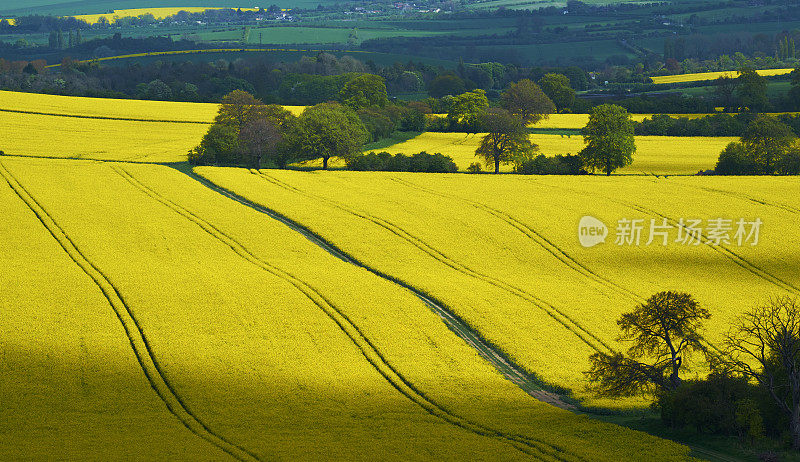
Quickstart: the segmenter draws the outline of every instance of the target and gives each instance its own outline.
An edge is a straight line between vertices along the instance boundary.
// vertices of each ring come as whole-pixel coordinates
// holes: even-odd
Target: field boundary
[[[94,283],[100,290],[121,323],[135,356],[151,387],[172,414],[191,432],[240,461],[262,461],[257,455],[229,441],[212,430],[191,411],[166,377],[139,322],[117,288],[113,285],[105,274],[84,255],[64,230],[32,195],[0,161],[0,175],[15,193],[26,205],[67,254]]]
[[[152,119],[130,118],[119,117],[70,114],[31,111],[0,108],[0,112],[14,113],[30,115],[34,115],[58,117],[85,119],[110,120],[117,121],[145,122],[158,123],[195,124],[206,125],[212,125],[214,122],[198,121],[174,120],[168,119]]]

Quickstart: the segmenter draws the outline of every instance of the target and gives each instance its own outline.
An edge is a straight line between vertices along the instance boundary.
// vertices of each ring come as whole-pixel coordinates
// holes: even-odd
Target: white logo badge
[[[585,216],[580,219],[578,230],[578,236],[580,244],[584,247],[591,247],[604,242],[608,234],[608,227],[600,220],[591,216]]]

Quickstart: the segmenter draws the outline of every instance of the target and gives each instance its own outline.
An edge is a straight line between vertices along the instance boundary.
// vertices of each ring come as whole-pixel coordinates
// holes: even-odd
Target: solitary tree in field
[[[255,98],[252,94],[241,90],[234,90],[223,97],[217,116],[215,118],[215,123],[226,124],[235,126],[237,130],[240,130],[248,123],[258,119],[266,119],[280,128],[291,115],[288,111],[281,106],[272,104],[266,105],[259,99]]]
[[[610,104],[603,104],[592,109],[587,125],[581,130],[586,146],[579,154],[585,165],[593,170],[597,169],[609,175],[616,169],[632,164],[632,156],[636,149],[634,135],[634,125],[630,115],[625,108]]]
[[[539,148],[531,142],[522,120],[504,109],[492,108],[486,110],[480,117],[480,124],[487,132],[474,154],[482,158],[486,164],[494,164],[494,173],[500,173],[500,163],[520,162],[533,157],[533,153]]]
[[[548,118],[550,114],[556,112],[556,107],[552,100],[543,92],[541,88],[532,81],[528,79],[524,79],[512,84],[501,96],[501,106],[512,114],[520,118],[527,124],[534,124],[544,119]]]
[[[792,439],[792,446],[795,450],[800,449],[800,307],[795,299],[784,297],[776,299],[747,313],[740,317],[726,339],[727,353],[724,360],[731,369],[756,382],[767,391],[777,405],[789,420]]]
[[[641,393],[673,391],[681,384],[680,373],[689,355],[697,351],[705,352],[698,330],[710,316],[709,312],[698,304],[689,294],[671,291],[664,291],[655,294],[633,311],[622,315],[617,323],[621,330],[620,341],[632,343],[626,353],[615,352],[611,353],[597,352],[590,357],[592,365],[590,370],[585,373],[591,384],[591,388],[599,395],[613,397],[637,395]]]
[[[303,112],[287,133],[288,144],[298,158],[312,159],[323,158],[323,169],[327,169],[329,159],[336,156],[348,159],[360,153],[363,145],[369,138],[369,134],[356,113],[349,108],[336,103],[323,103],[308,108]]]
[[[771,174],[775,173],[777,164],[792,150],[797,137],[790,127],[773,117],[765,115],[758,115],[747,127],[742,135],[741,140],[748,155],[759,168],[762,173]]]
[[[499,173],[500,163],[519,162],[532,157],[533,152],[537,151],[537,146],[531,143],[524,122],[504,109],[496,108],[489,108],[479,117],[479,125],[488,132],[482,139],[480,144],[476,151],[476,155],[481,157],[487,164],[494,164],[495,173]]]
[[[735,94],[737,86],[737,79],[724,75],[715,80],[715,95],[717,99],[717,104],[723,107],[724,112],[735,112],[738,108],[737,99]]]

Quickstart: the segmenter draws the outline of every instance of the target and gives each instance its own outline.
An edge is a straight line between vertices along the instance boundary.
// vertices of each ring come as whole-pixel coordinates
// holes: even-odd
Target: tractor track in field
[[[572,333],[588,346],[595,351],[613,352],[614,350],[594,334],[557,308],[539,297],[523,289],[494,277],[484,274],[454,260],[427,243],[397,225],[386,220],[369,214],[352,209],[336,201],[298,189],[275,178],[260,172],[251,170],[251,172],[268,182],[294,193],[325,202],[336,208],[354,216],[363,219],[381,227],[404,240],[444,265],[460,273],[491,285],[530,303],[541,310]]]
[[[538,231],[512,215],[483,203],[458,196],[441,193],[409,181],[398,178],[390,178],[395,182],[404,186],[436,196],[452,200],[462,201],[499,219],[517,230],[537,244],[566,266],[590,280],[606,287],[638,303],[645,301],[642,296],[604,277],[577,260]]]
[[[58,223],[0,161],[0,175],[20,199],[24,203],[72,260],[94,283],[100,290],[119,320],[128,339],[134,354],[150,386],[172,414],[191,432],[238,460],[243,461],[262,461],[258,456],[244,448],[233,443],[209,428],[186,404],[166,377],[139,322],[134,313],[121,294],[104,273],[86,257]]]
[[[144,194],[200,227],[204,231],[228,247],[246,261],[293,286],[327,315],[352,342],[376,371],[399,392],[429,414],[455,426],[477,435],[488,437],[507,443],[519,451],[537,458],[547,457],[566,462],[585,459],[570,453],[564,448],[527,436],[505,433],[457,415],[450,411],[446,407],[435,402],[400,373],[353,321],[319,291],[306,282],[260,258],[238,241],[195,213],[163,196],[137,179],[129,172],[118,166],[112,166],[113,170],[128,182]],[[237,202],[260,211],[264,211],[242,198],[235,198]],[[434,303],[429,299],[422,298],[427,304]],[[214,192],[221,192],[219,188],[213,187]],[[222,193],[232,199],[231,193]],[[200,182],[209,187],[205,181]]]
[[[785,291],[800,295],[800,287],[797,286],[790,282],[786,281],[753,263],[724,245],[714,245],[706,239],[702,233],[699,237],[702,243],[740,267],[754,275]],[[678,226],[678,221],[671,217],[649,208],[645,206],[605,196],[599,196],[604,199],[617,204],[655,218],[667,219],[667,223],[673,226]],[[537,183],[542,186],[564,190],[589,197],[597,198],[598,196],[562,186],[556,186],[547,184]]]
[[[741,193],[708,187],[696,186],[682,183],[678,183],[680,186],[704,191],[727,196],[754,203],[758,205],[780,209],[780,210],[794,214],[800,214],[800,208],[778,202],[770,201],[758,198]]]

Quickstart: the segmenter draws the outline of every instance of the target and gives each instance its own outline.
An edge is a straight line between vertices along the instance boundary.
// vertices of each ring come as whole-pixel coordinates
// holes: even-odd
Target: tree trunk
[[[495,165],[495,174],[497,174],[499,173],[500,159],[499,157],[495,157],[494,161]]]
[[[792,437],[792,448],[795,450],[800,450],[800,406],[795,405],[793,409],[790,426]]]
[[[327,170],[328,161],[328,157],[323,157],[323,170]]]

